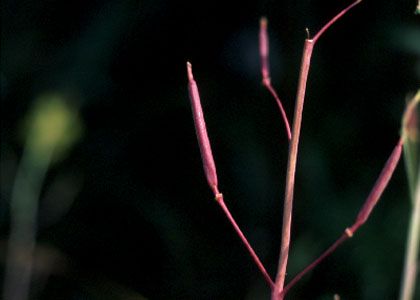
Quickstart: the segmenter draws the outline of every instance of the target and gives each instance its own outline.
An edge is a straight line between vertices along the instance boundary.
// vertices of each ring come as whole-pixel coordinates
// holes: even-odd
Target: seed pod
[[[351,232],[356,232],[359,227],[365,223],[369,216],[388,184],[400,159],[403,145],[403,141],[401,138],[398,143],[395,147],[384,167],[374,186],[359,213],[356,220],[355,224],[351,228]]]
[[[197,137],[201,154],[203,165],[204,170],[206,178],[210,187],[213,191],[215,195],[218,194],[218,182],[215,163],[214,161],[210,143],[208,136],[204,117],[201,104],[198,88],[196,83],[193,77],[191,64],[187,61],[188,88],[192,109],[196,132]]]

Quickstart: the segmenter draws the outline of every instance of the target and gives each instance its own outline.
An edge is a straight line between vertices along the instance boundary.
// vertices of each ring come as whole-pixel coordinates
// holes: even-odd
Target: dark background
[[[269,289],[216,204],[204,178],[187,95],[185,61],[191,60],[200,91],[219,176],[220,187],[233,214],[273,276],[276,270],[281,232],[282,205],[288,145],[276,103],[261,86],[258,52],[258,20],[263,14],[269,18],[272,81],[283,100],[288,116],[292,115],[299,68],[306,26],[313,34],[350,1],[143,1],[22,1],[2,0],[1,5],[1,191],[0,215],[2,267],[9,220],[8,205],[11,186],[22,149],[18,134],[19,124],[37,96],[46,91],[56,91],[70,97],[79,109],[84,125],[84,135],[64,160],[50,168],[41,200],[38,232],[39,250],[44,254],[33,277],[32,299],[142,299],[140,295],[152,299],[269,299]],[[308,84],[298,164],[291,251],[288,269],[289,279],[329,246],[353,220],[399,137],[400,121],[407,96],[420,86],[420,18],[414,15],[415,1],[369,1],[365,0],[321,37],[315,48]],[[331,299],[336,292],[344,299],[396,299],[399,289],[410,205],[404,167],[401,163],[383,198],[364,227],[331,257],[302,280],[289,294],[289,299]],[[52,204],[60,213],[50,214]],[[61,180],[58,190],[49,191]]]

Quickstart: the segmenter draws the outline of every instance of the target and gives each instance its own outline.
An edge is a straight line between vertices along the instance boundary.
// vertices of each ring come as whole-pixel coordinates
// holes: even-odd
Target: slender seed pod
[[[365,202],[358,215],[355,222],[348,233],[351,234],[357,231],[358,228],[365,223],[369,216],[388,184],[400,159],[402,151],[403,145],[403,139],[401,138],[387,161],[378,178],[368,197]]]
[[[193,77],[192,69],[192,65],[187,61],[188,88],[192,109],[196,132],[197,137],[201,154],[205,175],[209,185],[216,196],[219,192],[218,189],[218,182],[216,168],[212,152],[210,143],[207,132],[205,121],[203,113],[198,89],[197,85]]]

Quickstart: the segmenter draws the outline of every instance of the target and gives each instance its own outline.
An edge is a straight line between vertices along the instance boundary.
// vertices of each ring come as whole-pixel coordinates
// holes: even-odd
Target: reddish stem
[[[216,199],[220,207],[221,207],[227,218],[230,222],[234,229],[248,251],[249,254],[258,268],[262,274],[265,280],[269,285],[272,290],[274,287],[274,283],[264,266],[255,252],[240,228],[231,214],[224,201],[223,197],[224,196],[220,193],[216,195]]]
[[[320,256],[302,271],[295,276],[287,285],[280,294],[280,298],[283,298],[288,291],[307,273],[313,269],[336,250],[342,243],[353,236],[356,232],[367,220],[374,207],[377,203],[389,182],[401,157],[403,143],[403,139],[401,138],[395,147],[382,170],[375,184],[361,209],[360,210],[355,222],[350,228],[346,228],[345,232],[340,237],[337,241],[333,244]]]
[[[272,293],[272,299],[282,299],[281,295],[284,285],[290,245],[291,227],[294,188],[298,149],[305,93],[306,93],[306,85],[312,56],[313,48],[316,42],[325,31],[354,6],[360,2],[360,0],[358,0],[347,7],[333,18],[317,33],[313,39],[306,39],[305,41],[301,66],[296,102],[293,125],[292,137],[289,148],[289,154],[287,170],[285,194],[281,245],[278,271],[275,283],[275,288]]]
[[[280,294],[283,288],[284,284],[289,251],[291,232],[293,198],[297,157],[300,132],[306,87],[311,57],[313,49],[313,44],[312,40],[305,40],[304,50],[300,74],[298,91],[294,117],[292,136],[291,142],[289,148],[289,154],[286,178],[286,185],[283,215],[282,236],[281,241],[280,258],[278,270],[275,284],[275,288],[273,292],[273,299],[277,299],[276,295]]]
[[[344,9],[333,18],[319,30],[319,31],[313,38],[314,43],[318,42],[317,41],[328,28],[332,25],[345,14],[352,8],[361,2],[363,0],[357,0]]]
[[[263,84],[266,88],[271,94],[277,103],[279,109],[282,116],[283,122],[284,122],[287,135],[289,142],[291,139],[291,131],[289,122],[285,111],[280,99],[277,94],[276,90],[274,89],[270,83],[267,83],[263,81]]]
[[[276,91],[271,84],[269,64],[269,40],[267,30],[267,19],[263,17],[260,21],[259,46],[260,59],[261,65],[262,83],[265,88],[269,91],[275,100],[279,108],[286,130],[289,142],[291,138],[291,133],[289,121],[287,115],[280,99]]]

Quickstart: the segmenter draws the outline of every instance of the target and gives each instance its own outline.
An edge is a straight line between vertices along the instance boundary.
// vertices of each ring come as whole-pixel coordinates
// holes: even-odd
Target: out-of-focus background
[[[1,142],[0,261],[2,280],[6,273],[7,240],[12,231],[9,221],[18,219],[10,210],[12,198],[33,199],[15,210],[27,217],[29,208],[37,224],[29,299],[269,299],[269,289],[216,204],[204,178],[187,95],[185,62],[191,60],[199,87],[219,175],[220,187],[233,214],[272,275],[276,272],[281,231],[282,205],[288,144],[276,104],[261,84],[258,53],[258,21],[263,14],[269,19],[272,82],[277,89],[291,119],[306,26],[312,34],[350,1],[170,1],[166,0],[78,1],[22,1],[2,0],[1,5]],[[292,239],[288,275],[289,279],[329,246],[353,220],[399,137],[400,121],[407,97],[418,89],[420,78],[420,17],[413,14],[417,3],[413,1],[364,1],[323,35],[315,49],[308,83],[296,184]],[[303,279],[290,293],[289,299],[330,299],[337,293],[344,299],[396,299],[399,290],[410,204],[404,166],[402,162],[384,195],[366,225],[330,258]],[[38,191],[25,190],[25,181],[35,182]],[[26,233],[31,236],[31,225]]]

